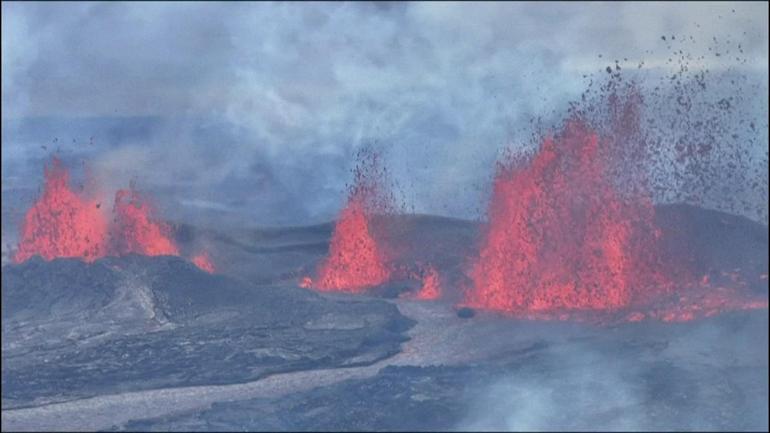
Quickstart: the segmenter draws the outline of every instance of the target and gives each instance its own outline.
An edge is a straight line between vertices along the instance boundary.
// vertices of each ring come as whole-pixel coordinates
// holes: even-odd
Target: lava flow
[[[655,247],[657,231],[653,223],[654,210],[650,200],[627,200],[615,189],[600,152],[602,141],[583,121],[573,119],[568,121],[558,136],[545,139],[539,151],[527,165],[514,160],[499,164],[488,212],[488,224],[480,251],[471,271],[473,287],[466,291],[465,304],[471,307],[501,311],[514,314],[543,313],[570,310],[613,310],[623,308],[670,287],[669,281],[660,273],[656,262]]]
[[[166,223],[154,217],[154,208],[134,188],[116,191],[114,209],[116,223],[113,227],[112,237],[114,253],[118,255],[133,253],[151,256],[160,255],[179,255],[179,249],[171,237],[171,229]]]
[[[355,171],[355,182],[350,191],[347,204],[339,216],[332,235],[328,257],[318,266],[316,279],[305,277],[301,283],[302,287],[311,287],[321,291],[337,291],[353,293],[363,293],[367,288],[387,282],[391,277],[391,270],[386,262],[386,255],[373,234],[371,220],[376,211],[387,208],[390,197],[384,193],[383,173],[380,169],[377,155],[362,153]]]
[[[58,158],[53,158],[51,165],[44,168],[45,181],[42,195],[26,214],[21,229],[21,240],[12,261],[20,263],[37,254],[48,261],[58,257],[79,258],[89,262],[105,255],[107,247],[106,243],[108,222],[96,202],[88,199],[72,191],[69,185],[69,174]]]

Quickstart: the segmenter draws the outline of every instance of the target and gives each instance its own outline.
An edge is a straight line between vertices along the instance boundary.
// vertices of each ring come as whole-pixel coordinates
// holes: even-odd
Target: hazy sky
[[[99,145],[88,161],[111,181],[122,182],[133,176],[150,188],[173,191],[177,201],[186,206],[221,210],[250,208],[256,223],[279,224],[329,219],[338,211],[356,148],[368,143],[383,148],[409,203],[418,211],[471,217],[476,214],[498,150],[518,140],[521,127],[531,118],[555,116],[585,89],[587,78],[617,59],[625,66],[636,66],[642,59],[650,73],[660,73],[670,52],[661,36],[691,37],[685,48],[697,58],[689,67],[717,69],[733,66],[767,86],[768,38],[768,3],[416,3],[182,3],[24,3],[2,2],[2,113],[4,125],[33,117],[64,119],[110,116],[156,116],[159,122],[142,133],[104,137],[99,127],[65,122],[51,134],[64,141],[77,138],[80,144],[96,133]],[[3,134],[3,169],[41,156],[37,140],[52,138],[34,133]],[[745,63],[708,51],[718,43],[740,46]],[[3,189],[15,187],[20,179],[3,174]],[[758,106],[767,113],[766,95]]]

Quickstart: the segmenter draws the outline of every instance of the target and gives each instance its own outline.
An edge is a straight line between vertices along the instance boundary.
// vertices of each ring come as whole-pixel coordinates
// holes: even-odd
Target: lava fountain
[[[200,269],[205,271],[209,273],[215,273],[215,267],[210,258],[207,252],[201,252],[193,257],[191,260],[193,264],[194,264]]]
[[[432,266],[428,266],[423,269],[422,275],[420,276],[421,284],[419,291],[415,294],[415,299],[422,300],[435,300],[440,298],[442,294],[439,275],[435,268]]]
[[[96,202],[80,195],[71,190],[69,184],[69,173],[58,158],[53,158],[52,163],[44,168],[45,182],[41,196],[27,212],[22,223],[20,240],[17,251],[13,258],[13,262],[20,263],[35,255],[39,255],[46,260],[61,257],[78,258],[90,262],[105,255],[107,250],[107,241],[108,222]]]
[[[76,193],[69,187],[69,173],[58,158],[54,157],[50,165],[44,168],[45,181],[42,194],[26,214],[21,227],[21,240],[12,261],[21,263],[38,254],[47,261],[59,258],[78,258],[88,262],[107,256],[119,256],[133,253],[150,256],[161,255],[180,255],[180,250],[173,238],[171,226],[156,216],[155,209],[147,199],[132,187],[117,191],[113,208],[114,220],[110,223],[99,203]],[[213,273],[215,269],[207,252],[201,252],[190,260],[205,272]]]
[[[488,211],[488,223],[480,250],[471,270],[472,287],[466,291],[464,303],[470,307],[522,314],[577,310],[613,310],[623,308],[670,288],[669,280],[661,273],[662,267],[655,252],[658,231],[654,224],[654,209],[650,200],[637,197],[632,201],[616,190],[600,150],[603,140],[581,120],[574,118],[566,122],[559,135],[546,138],[530,162],[513,158],[498,164]]]
[[[118,255],[133,253],[151,256],[160,255],[179,255],[179,249],[171,237],[171,228],[164,222],[156,218],[154,207],[140,194],[133,188],[119,190],[116,192],[114,207],[115,221],[112,232],[112,240],[114,253]]]
[[[337,291],[353,293],[363,293],[367,288],[387,282],[392,276],[383,247],[377,242],[372,229],[372,218],[375,213],[387,209],[392,201],[392,196],[387,195],[383,181],[385,172],[380,168],[378,155],[364,152],[358,155],[358,164],[355,170],[355,180],[350,190],[346,205],[341,212],[333,230],[328,256],[318,266],[316,279],[306,277],[301,284],[304,287],[311,287],[321,291]]]

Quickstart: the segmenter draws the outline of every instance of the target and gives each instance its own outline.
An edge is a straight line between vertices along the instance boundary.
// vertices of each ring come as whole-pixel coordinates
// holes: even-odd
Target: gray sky
[[[131,177],[193,209],[250,209],[255,223],[276,224],[315,221],[332,218],[340,206],[356,147],[372,143],[385,151],[407,202],[418,211],[470,217],[477,215],[497,151],[516,142],[530,117],[557,117],[566,111],[566,101],[580,96],[589,77],[618,59],[623,66],[634,67],[642,60],[651,75],[666,74],[671,51],[661,35],[678,36],[692,57],[689,68],[734,69],[767,86],[768,38],[768,3],[358,3],[143,3],[2,3],[2,113],[4,125],[33,118],[57,119],[150,116],[160,122],[142,134],[107,136],[96,125],[56,126],[48,136],[23,132],[3,135],[3,168],[42,158],[38,139],[85,140],[96,134],[99,146],[87,158],[107,182],[124,183]],[[740,45],[742,61],[712,54],[721,47]],[[3,190],[19,184],[18,171],[3,176]],[[767,116],[766,95],[754,109]]]

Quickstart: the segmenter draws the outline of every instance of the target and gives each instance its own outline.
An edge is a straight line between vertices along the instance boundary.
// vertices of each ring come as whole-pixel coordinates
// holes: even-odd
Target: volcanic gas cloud
[[[12,259],[18,264],[38,254],[47,261],[60,257],[77,258],[90,262],[105,256],[119,256],[133,253],[145,255],[180,255],[180,251],[172,237],[170,225],[156,217],[154,208],[149,201],[133,188],[117,191],[113,208],[114,218],[111,224],[97,200],[87,198],[71,190],[69,183],[69,173],[58,158],[54,157],[50,166],[44,167],[45,181],[42,195],[26,214],[21,229],[21,239],[16,253]],[[207,254],[203,253],[192,260],[198,267],[210,273],[215,270]]]

